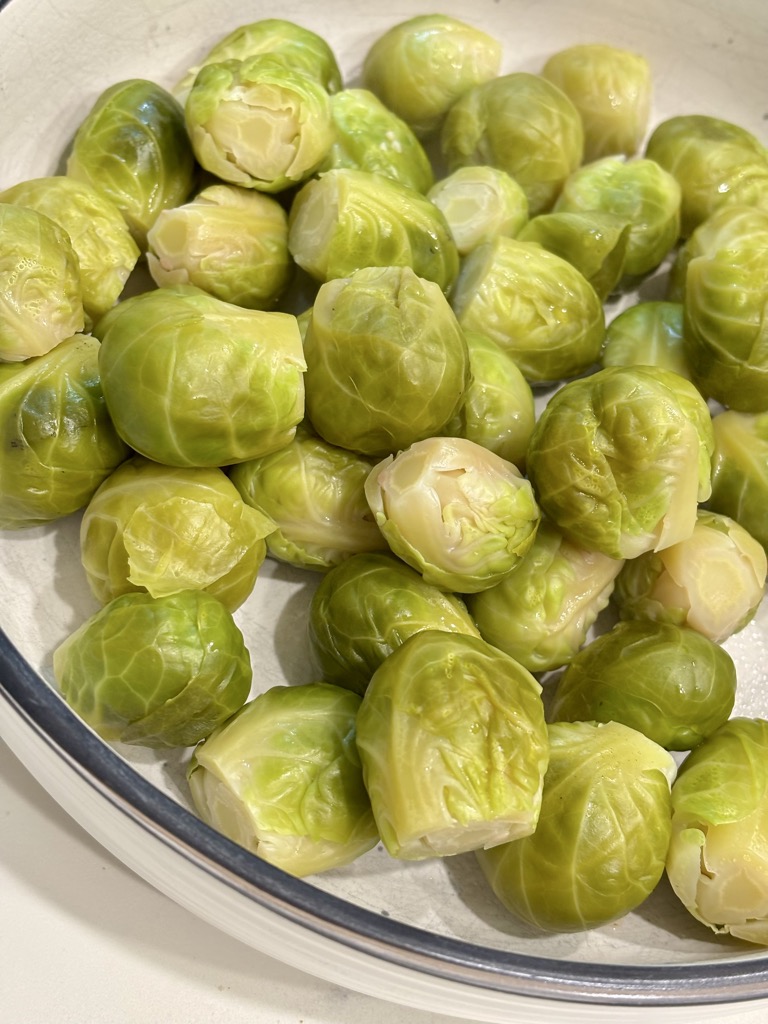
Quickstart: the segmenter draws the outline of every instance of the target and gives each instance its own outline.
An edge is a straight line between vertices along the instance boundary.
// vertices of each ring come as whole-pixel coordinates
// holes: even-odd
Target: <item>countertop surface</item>
[[[396,1006],[319,981],[253,950],[213,928],[150,887],[106,851],[81,828],[48,795],[9,750],[0,742],[0,997],[0,1024],[246,1024],[456,1024],[456,1018]],[[768,1002],[737,1011],[726,1010],[720,1020],[745,1024],[768,1024]]]

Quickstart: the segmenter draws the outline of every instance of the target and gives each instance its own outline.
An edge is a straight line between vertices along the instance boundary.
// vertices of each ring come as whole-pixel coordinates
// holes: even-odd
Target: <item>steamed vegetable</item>
[[[355,742],[355,723],[361,697],[346,689],[320,682],[291,686],[275,686],[256,696],[196,747],[187,775],[193,802],[203,820],[256,855],[298,877],[346,865],[376,845],[378,839]]]
[[[437,437],[418,442],[375,465],[364,484],[366,497],[379,527],[393,552],[422,574],[425,581],[449,591],[471,594],[496,584],[512,571],[533,543],[541,516],[530,484],[514,465],[471,441],[459,438]]]
[[[232,616],[216,598],[201,591],[186,591],[156,598],[147,593],[131,593],[118,597],[91,616],[54,651],[53,661],[55,678],[67,703],[105,740],[154,747],[193,746],[240,708],[248,697],[252,676],[250,657],[241,633]]]
[[[439,630],[479,637],[478,631],[461,598],[425,582],[419,573],[390,553],[377,552],[353,555],[333,568],[323,577],[311,600],[308,625],[311,654],[321,677],[363,694],[373,673],[390,653],[412,635],[425,630]]]
[[[690,371],[686,357],[683,336],[684,306],[678,302],[654,300],[636,302],[626,308],[607,325],[604,346],[601,355],[602,366],[618,366],[649,365],[668,370],[690,379]]]
[[[225,473],[217,468],[167,467],[136,456],[123,463],[106,479],[85,508],[80,527],[81,559],[91,591],[103,603],[131,591],[146,591],[156,598],[186,590],[203,590],[215,596],[232,612],[249,596],[267,552],[265,539],[276,526],[266,515],[246,505]]]
[[[451,855],[502,843],[531,833],[536,826],[541,802],[542,781],[549,753],[540,687],[534,677],[512,659],[476,637],[425,630],[410,637],[381,663],[365,692],[357,719],[357,738],[366,786],[382,841],[391,856],[408,860]]]
[[[671,807],[670,786],[675,776],[675,762],[669,753],[642,734],[619,723],[555,723],[549,726],[550,761],[545,778],[539,820],[534,834],[476,854],[496,897],[515,915],[540,929],[569,932],[592,928],[617,920],[642,904],[662,878],[671,831]]]
[[[428,197],[444,214],[460,256],[465,256],[479,245],[491,241],[499,235],[515,237],[528,221],[528,201],[525,193],[517,181],[503,170],[486,165],[462,167],[437,181],[427,193]]]
[[[713,511],[734,519],[768,550],[768,519],[765,512],[768,507],[768,414],[753,414],[724,410],[713,416],[714,447],[712,477],[712,492],[707,506]]]
[[[695,918],[715,932],[761,945],[768,945],[768,859],[765,852],[768,827],[768,721],[741,716],[731,719],[690,753],[681,766],[672,790],[673,828],[666,866],[668,879],[681,902]]]

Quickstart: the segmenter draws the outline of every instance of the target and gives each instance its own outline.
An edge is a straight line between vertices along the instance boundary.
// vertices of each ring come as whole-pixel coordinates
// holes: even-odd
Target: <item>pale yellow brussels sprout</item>
[[[434,437],[416,443],[376,465],[365,483],[366,496],[377,522],[392,551],[419,572],[427,583],[458,593],[474,593],[498,583],[516,567],[534,541],[541,515],[531,486],[515,466],[474,442],[459,438]]]
[[[157,598],[188,590],[205,590],[232,611],[239,607],[251,592],[267,552],[265,539],[275,527],[267,515],[247,505],[225,473],[219,468],[183,468],[163,466],[136,455],[118,467],[97,490],[84,510],[80,531],[81,559],[92,594],[103,604],[123,594],[142,590]]]
[[[618,578],[614,598],[623,619],[645,618],[689,627],[719,644],[751,622],[764,596],[767,570],[766,553],[761,544],[743,527],[729,517],[699,509],[693,532],[689,537],[659,552],[648,552],[627,562]]]
[[[18,361],[46,354],[64,340],[83,330],[85,321],[80,274],[77,256],[65,231],[43,213],[10,203],[0,203],[0,361]]]
[[[506,237],[499,237],[476,248],[464,261],[451,297],[451,303],[463,330],[483,333],[502,347],[514,360],[526,379],[533,384],[546,383],[577,376],[592,367],[598,359],[605,333],[605,316],[602,303],[594,288],[570,262],[542,248],[539,244]]]
[[[196,158],[204,169],[225,182],[272,193],[284,190],[305,180],[318,168],[326,157],[334,137],[329,95],[318,81],[298,71],[277,54],[265,53],[241,61],[231,60],[205,65],[198,74],[187,98],[184,110],[187,129]]]
[[[485,32],[454,17],[436,13],[419,15],[394,25],[374,42],[365,56],[362,71],[362,80],[365,87],[373,92],[420,136],[427,136],[437,131],[451,106],[471,87],[495,77],[499,73],[502,51],[500,42]]]
[[[689,379],[691,375],[685,352],[683,333],[684,308],[681,302],[651,300],[638,302],[626,308],[608,324],[601,359],[602,366],[654,365],[669,370]]]
[[[206,187],[190,202],[161,213],[148,233],[147,265],[153,279],[157,285],[191,284],[219,299],[248,308],[266,310],[274,306],[291,280],[294,265],[287,248],[287,213],[274,197],[232,185],[220,184]]]
[[[174,89],[174,93],[183,104],[201,68],[207,65],[228,60],[241,60],[264,53],[276,54],[297,70],[314,78],[330,93],[337,91],[342,85],[341,73],[333,51],[325,39],[308,29],[287,19],[275,18],[265,18],[238,27],[219,40],[205,55],[201,61],[189,69]]]
[[[506,171],[522,186],[528,200],[529,214],[535,216],[551,208],[568,176],[580,166],[583,158],[583,128],[578,111],[565,93],[542,76],[524,72],[516,72],[494,78],[470,89],[450,109],[441,129],[441,150],[450,172],[467,165],[488,164]]]
[[[428,198],[442,211],[448,224],[460,255],[464,256],[478,246],[501,235],[515,237],[528,221],[528,200],[522,188],[506,171],[486,165],[462,167],[436,182],[427,193]]]
[[[0,193],[0,203],[11,203],[33,209],[47,216],[66,232],[79,262],[82,299],[86,316],[95,321],[115,304],[139,258],[140,252],[120,212],[112,201],[91,186],[63,174],[20,182]]]
[[[634,156],[642,142],[648,125],[652,96],[652,81],[650,64],[643,55],[605,43],[584,43],[571,46],[550,56],[542,70],[542,75],[565,92],[579,111],[584,128],[585,145],[584,160],[588,162],[610,155]]]

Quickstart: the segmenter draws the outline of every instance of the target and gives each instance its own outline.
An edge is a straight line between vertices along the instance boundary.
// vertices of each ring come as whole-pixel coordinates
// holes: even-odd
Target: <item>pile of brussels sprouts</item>
[[[508,910],[541,929],[579,930],[615,920],[645,901],[665,872],[682,903],[711,930],[768,945],[768,720],[733,716],[739,679],[723,642],[751,621],[764,595],[768,536],[768,153],[749,131],[706,114],[676,116],[651,127],[651,70],[645,58],[607,44],[579,44],[552,55],[539,72],[501,72],[501,42],[467,23],[433,13],[393,25],[369,46],[358,81],[345,83],[330,45],[310,29],[276,18],[245,25],[220,40],[171,92],[143,78],[116,83],[98,97],[75,134],[63,174],[10,184],[0,194],[0,528],[11,531],[79,514],[83,571],[100,608],[55,650],[54,675],[67,702],[108,742],[190,748],[189,794],[202,819],[265,859],[298,876],[343,866],[379,844],[406,861],[468,853]],[[308,625],[314,682],[258,690],[259,649],[247,650],[239,623],[267,556],[315,575]],[[664,282],[664,299],[629,301],[649,278]]]

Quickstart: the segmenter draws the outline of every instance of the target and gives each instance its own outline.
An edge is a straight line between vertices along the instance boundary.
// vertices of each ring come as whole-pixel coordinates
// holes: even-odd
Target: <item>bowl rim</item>
[[[496,992],[556,1001],[620,1005],[677,1006],[740,1002],[764,997],[768,989],[768,954],[692,964],[606,964],[563,960],[507,951],[437,934],[376,913],[316,887],[273,866],[212,829],[181,804],[157,788],[88,727],[64,701],[60,694],[36,672],[0,627],[0,696],[70,767],[145,831],[153,832],[221,884],[235,889],[240,897],[258,903],[296,925],[307,928],[323,938],[386,962],[392,967]]]

